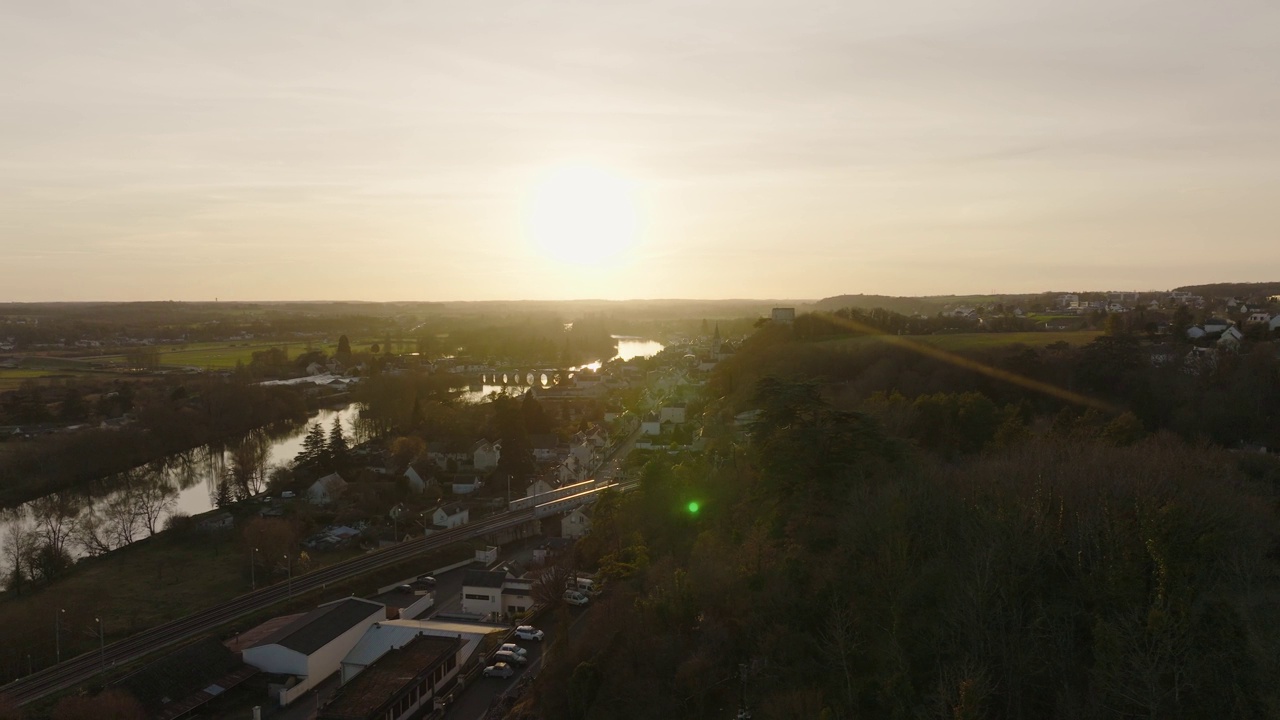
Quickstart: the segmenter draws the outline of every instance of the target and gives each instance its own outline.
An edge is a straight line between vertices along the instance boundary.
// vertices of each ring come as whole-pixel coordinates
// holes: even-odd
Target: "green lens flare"
[[[692,514],[695,514],[699,512],[700,507],[698,502],[694,501],[689,503],[687,507],[689,512]]]

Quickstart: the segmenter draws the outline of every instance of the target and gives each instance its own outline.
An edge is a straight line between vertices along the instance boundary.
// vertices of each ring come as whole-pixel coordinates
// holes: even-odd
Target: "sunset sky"
[[[1280,280],[1280,4],[1272,0],[1055,1],[1015,0],[766,3],[749,0],[610,2],[165,2],[5,2],[0,19],[0,300],[258,299],[456,300],[584,298],[733,297],[814,298],[843,293],[930,294],[1170,287],[1191,282]]]

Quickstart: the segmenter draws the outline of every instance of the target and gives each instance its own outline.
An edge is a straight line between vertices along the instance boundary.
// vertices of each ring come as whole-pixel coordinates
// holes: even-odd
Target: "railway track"
[[[281,582],[240,596],[219,605],[161,625],[107,645],[100,650],[85,653],[0,687],[0,694],[10,697],[21,706],[93,679],[95,675],[134,661],[169,646],[210,632],[233,620],[270,607],[293,596],[356,577],[365,573],[402,562],[424,552],[535,520],[533,509],[504,513],[470,524],[397,545],[296,576],[289,582]]]

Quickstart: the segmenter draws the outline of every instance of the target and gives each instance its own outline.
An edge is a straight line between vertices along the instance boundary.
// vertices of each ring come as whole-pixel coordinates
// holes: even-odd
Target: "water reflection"
[[[328,429],[336,419],[353,435],[359,406],[351,405],[339,410],[322,410],[302,425],[255,430],[235,444],[204,445],[91,483],[83,489],[54,494],[0,513],[0,556],[34,530],[54,541],[74,559],[120,547],[160,530],[173,514],[199,515],[216,507],[219,479],[238,472],[248,488],[260,492],[272,467],[289,463],[299,453],[308,427],[317,422]]]

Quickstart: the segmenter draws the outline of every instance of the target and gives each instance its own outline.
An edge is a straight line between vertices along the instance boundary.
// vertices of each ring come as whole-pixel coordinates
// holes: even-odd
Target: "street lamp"
[[[288,583],[288,598],[291,599],[292,595],[292,587],[291,564],[291,557],[287,554],[283,556],[287,560]]]
[[[105,671],[106,667],[105,660],[105,644],[103,623],[100,617],[94,617],[98,625],[100,642],[100,661],[103,678],[105,681]]]
[[[258,552],[258,548],[254,547],[251,552],[251,589],[256,591],[256,553]]]
[[[55,636],[56,658],[57,663],[61,663],[60,638],[60,632],[61,618],[65,613],[65,609],[60,609],[55,615]]]

